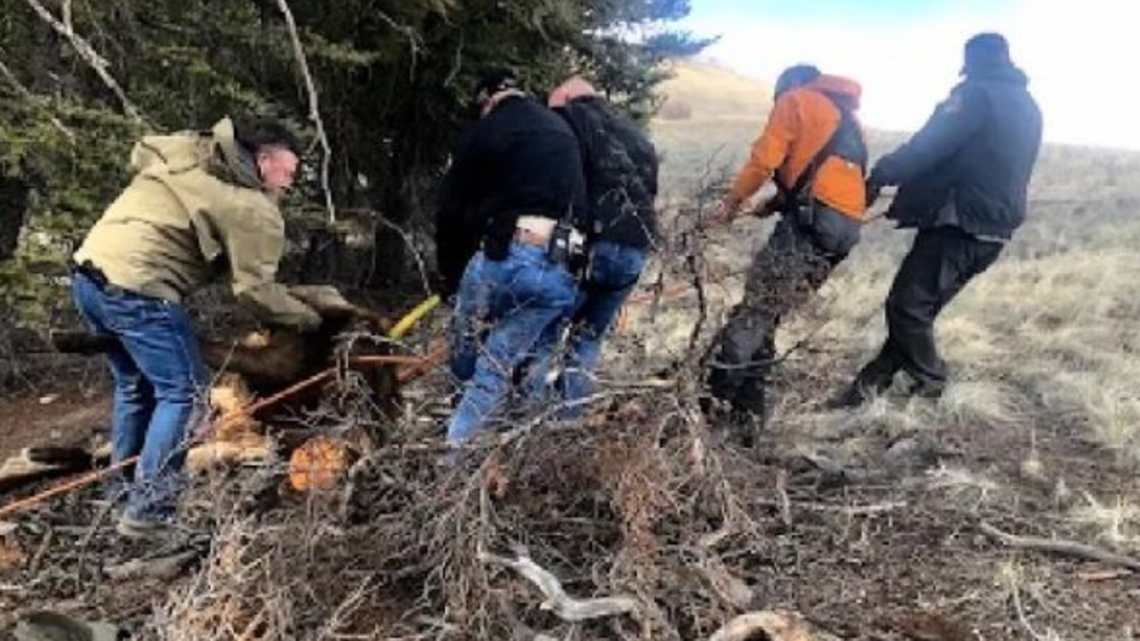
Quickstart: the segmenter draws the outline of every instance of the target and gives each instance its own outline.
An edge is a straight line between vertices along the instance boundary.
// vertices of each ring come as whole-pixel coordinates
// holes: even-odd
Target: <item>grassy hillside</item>
[[[695,179],[704,174],[721,175],[736,167],[746,156],[751,141],[758,135],[771,105],[771,88],[764,83],[718,67],[691,61],[676,62],[674,77],[662,85],[660,92],[666,98],[661,114],[652,124],[652,132],[663,156],[662,177],[663,191],[667,194],[685,193],[693,188]]]
[[[673,68],[674,76],[660,86],[659,93],[666,97],[666,119],[703,121],[709,119],[754,119],[766,113],[771,105],[771,89],[763,83],[720,67],[692,61],[677,61]],[[670,106],[677,108],[688,107],[688,117],[679,114],[669,117]]]

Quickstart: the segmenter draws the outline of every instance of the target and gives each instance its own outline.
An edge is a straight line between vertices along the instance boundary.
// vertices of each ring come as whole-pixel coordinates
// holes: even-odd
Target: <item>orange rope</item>
[[[134,456],[47,489],[24,499],[13,502],[0,509],[0,519],[19,512],[52,498],[63,495],[90,485],[137,462],[140,457]],[[376,365],[393,364],[407,366],[413,373],[406,377],[398,376],[399,382],[407,382],[430,370],[440,357],[439,352],[447,347],[437,348],[426,357],[399,355],[385,355],[352,357],[348,360],[350,365]],[[245,411],[251,415],[281,402],[300,392],[324,381],[336,374],[339,368],[333,367],[314,375],[283,390],[249,405]],[[416,367],[424,368],[417,372]]]

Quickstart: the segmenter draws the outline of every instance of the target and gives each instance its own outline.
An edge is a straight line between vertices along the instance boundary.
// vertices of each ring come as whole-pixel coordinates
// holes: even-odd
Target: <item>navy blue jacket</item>
[[[1028,186],[1041,143],[1042,119],[1039,108],[1027,89],[1028,79],[1019,69],[1006,65],[971,72],[937,108],[924,127],[899,149],[881,159],[872,171],[870,182],[876,185],[899,185],[899,190],[886,216],[898,221],[900,227],[928,228],[942,226],[955,226],[972,235],[1008,239],[1026,218]]]

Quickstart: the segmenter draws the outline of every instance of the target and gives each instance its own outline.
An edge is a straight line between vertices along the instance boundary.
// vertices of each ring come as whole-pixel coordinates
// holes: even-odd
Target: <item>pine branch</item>
[[[332,150],[320,113],[317,90],[312,77],[292,12],[286,0],[277,0],[277,4],[285,20],[298,68],[304,80],[309,102],[309,117],[316,127],[318,140],[323,152],[321,167],[321,182],[329,223],[336,223],[337,215],[330,186],[330,169]]]
[[[140,110],[127,96],[125,92],[108,70],[110,63],[104,58],[81,36],[74,31],[71,20],[70,0],[65,0],[63,7],[63,21],[57,18],[37,0],[24,0],[32,9],[58,33],[67,39],[80,56],[100,78],[106,87],[116,95],[127,115],[140,124],[147,124],[147,120]]]

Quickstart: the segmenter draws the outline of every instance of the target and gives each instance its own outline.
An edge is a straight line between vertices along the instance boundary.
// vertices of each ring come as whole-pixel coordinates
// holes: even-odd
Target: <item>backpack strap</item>
[[[809,186],[813,183],[817,173],[827,159],[832,156],[837,156],[860,166],[861,173],[865,175],[868,161],[868,151],[860,129],[851,110],[838,103],[833,97],[820,91],[839,112],[840,118],[835,129],[827,141],[812,158],[793,186],[789,187],[779,180],[775,181],[780,197],[786,208],[792,209],[802,204],[809,193]]]

